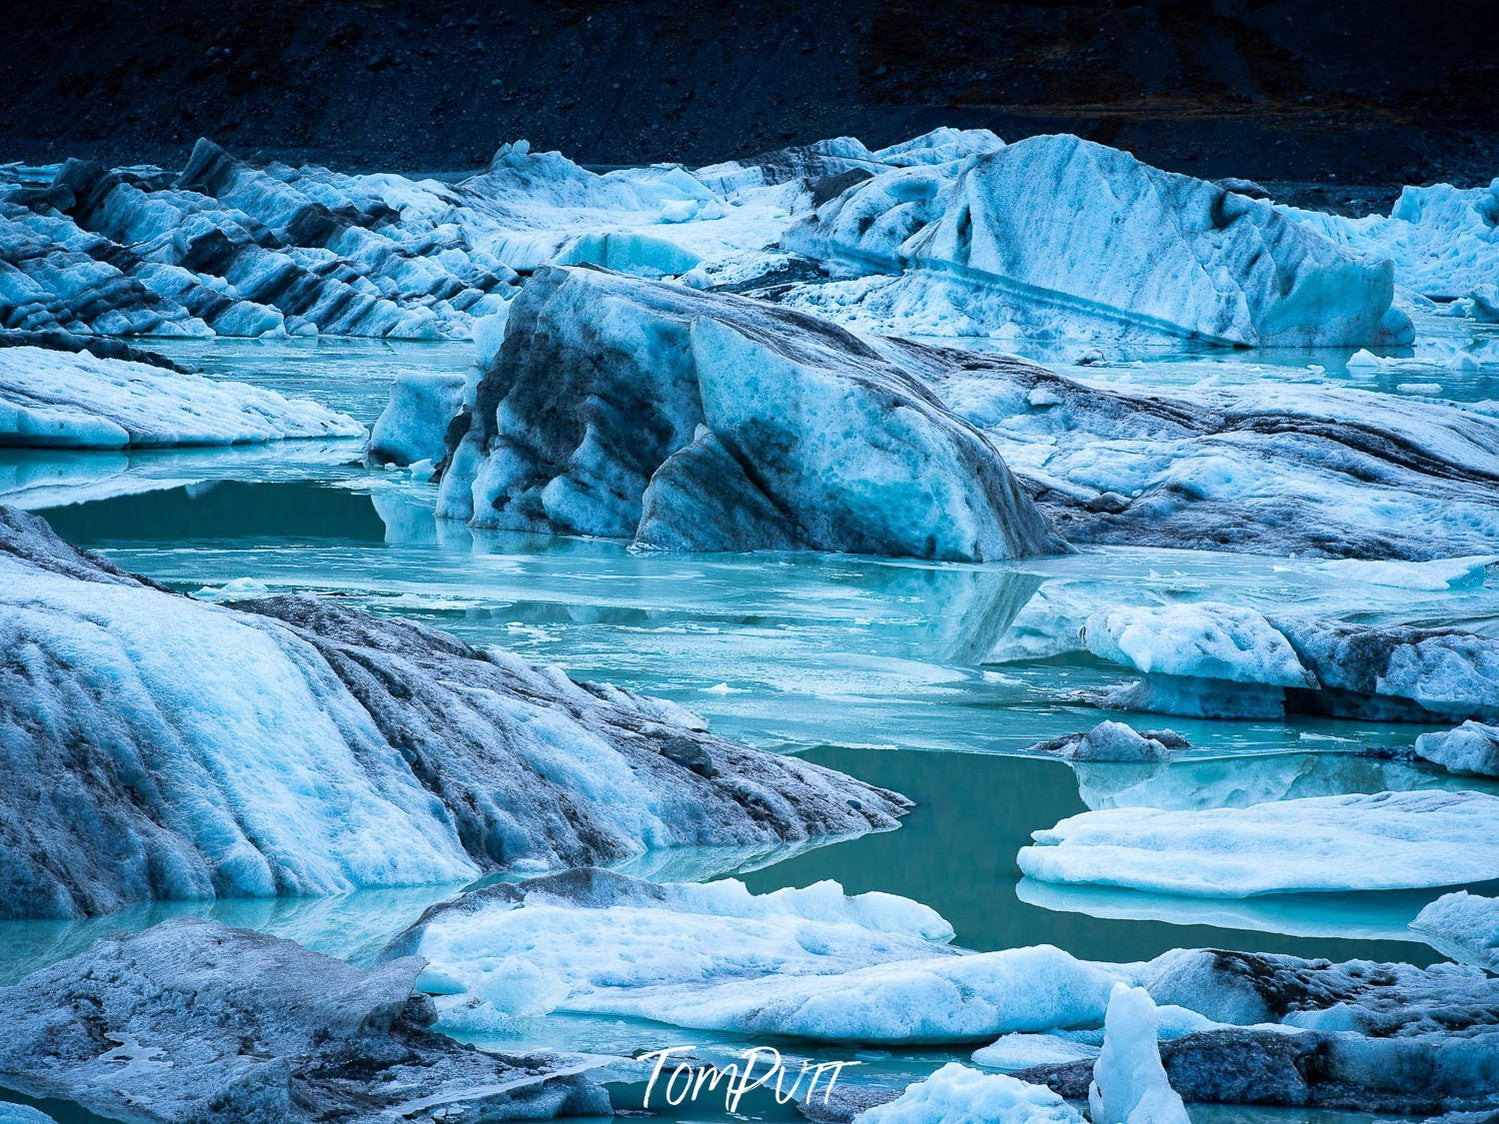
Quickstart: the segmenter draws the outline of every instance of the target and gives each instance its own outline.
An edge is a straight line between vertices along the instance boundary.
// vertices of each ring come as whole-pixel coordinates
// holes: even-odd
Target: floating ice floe
[[[1043,1086],[1031,1085],[1002,1074],[986,1074],[958,1063],[948,1063],[925,1080],[912,1085],[897,1099],[870,1109],[854,1117],[855,1124],[970,1124],[979,1120],[991,1124],[1083,1124],[1083,1118],[1053,1091]]]
[[[351,418],[306,400],[285,398],[275,392],[239,382],[214,380],[146,363],[29,346],[0,346],[0,446],[93,449],[181,445],[225,445],[297,438],[358,437],[365,429]]]
[[[1236,808],[1193,811],[1129,808],[1085,812],[1033,833],[1035,843],[1020,850],[1017,861],[1024,875],[1047,882],[1100,885],[1211,898],[1234,898],[1265,894],[1383,890],[1463,885],[1499,878],[1499,797],[1479,792],[1432,790],[1303,798]]]
[[[1427,187],[1405,186],[1388,216],[1350,217],[1283,206],[1278,211],[1351,251],[1393,262],[1396,282],[1430,298],[1464,298],[1494,281],[1499,265],[1499,179],[1487,187],[1460,189],[1445,183]]]
[[[471,426],[449,457],[437,514],[483,526],[624,538],[644,547],[702,550],[814,549],[975,561],[1020,557],[1065,549],[982,434],[944,408],[922,382],[875,348],[831,324],[758,302],[584,269],[539,269],[509,312],[503,342],[478,384]]]
[[[895,278],[805,286],[785,300],[882,330],[921,331],[936,334],[1024,334],[1088,338],[1162,334],[1246,346],[1342,346],[1410,340],[1410,318],[1393,307],[1393,269],[1388,262],[1348,252],[1261,202],[1194,178],[1153,169],[1124,152],[1067,135],[1032,137],[960,163],[888,171],[847,189],[785,232],[782,248]]]
[[[894,826],[902,799],[797,759],[743,747],[704,732],[699,720],[671,704],[533,668],[501,651],[482,655],[452,637],[413,623],[384,621],[326,602],[293,596],[218,607],[166,592],[63,544],[39,518],[0,508],[0,639],[9,671],[0,678],[0,811],[9,824],[0,875],[0,916],[78,917],[149,899],[327,894],[359,888],[467,881],[484,870],[534,870],[627,858],[660,846],[765,844]]]
[[[411,989],[421,963],[407,959],[364,970],[273,937],[184,917],[133,936],[106,936],[85,953],[38,971],[0,992],[8,1029],[0,1048],[0,1085],[32,1097],[65,1100],[105,1118],[168,1122],[217,1119],[309,1122],[334,1118],[352,1121],[451,1118],[452,1114],[507,1120],[609,1114],[608,1094],[586,1075],[587,1061],[550,1054],[514,1056],[487,1053],[430,1031],[431,1002]]]
[[[1456,959],[1479,966],[1494,974],[1499,974],[1499,899],[1480,896],[1462,891],[1442,896],[1424,908],[1411,923],[1410,927],[1430,940],[1435,947]]]
[[[1369,561],[1354,559],[1337,559],[1317,564],[1317,569],[1341,578],[1347,578],[1371,584],[1419,590],[1433,590],[1462,589],[1483,584],[1489,571],[1499,564],[1499,555],[1488,554],[1449,559],[1437,559],[1425,562]]]

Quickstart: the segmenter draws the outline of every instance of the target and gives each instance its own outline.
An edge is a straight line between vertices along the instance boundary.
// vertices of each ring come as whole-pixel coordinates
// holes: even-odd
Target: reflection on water
[[[397,341],[335,337],[268,340],[213,337],[207,338],[152,339],[147,346],[210,377],[242,381],[292,397],[310,398],[370,426],[388,400],[390,386],[398,374],[415,371],[464,372],[473,362],[473,344],[468,341]]]

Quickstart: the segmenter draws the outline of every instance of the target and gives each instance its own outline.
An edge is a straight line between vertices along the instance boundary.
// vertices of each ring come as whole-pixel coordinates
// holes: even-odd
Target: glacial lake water
[[[1209,946],[1426,964],[1442,958],[1406,927],[1432,893],[1299,896],[1223,902],[1040,886],[1022,879],[1014,857],[1033,832],[1089,808],[1135,805],[1203,809],[1308,795],[1484,784],[1362,754],[1409,744],[1429,727],[1324,720],[1217,722],[1129,714],[1136,728],[1171,726],[1194,745],[1168,766],[1070,765],[1025,752],[1034,742],[1089,728],[1105,716],[1074,696],[1130,677],[1078,653],[1025,657],[1001,643],[1014,625],[1098,600],[1228,599],[1265,608],[1351,613],[1368,622],[1456,623],[1483,633],[1499,632],[1499,579],[1435,593],[1355,582],[1313,561],[1142,549],[1087,550],[1066,558],[982,567],[815,555],[673,555],[633,552],[617,543],[474,531],[432,518],[435,485],[360,464],[358,441],[132,453],[0,452],[0,498],[43,512],[64,537],[181,591],[213,598],[299,590],[340,597],[376,613],[408,616],[572,674],[665,696],[696,710],[722,734],[819,762],[908,794],[917,805],[899,830],[785,853],[648,855],[630,868],[652,878],[742,877],[754,892],[836,878],[850,893],[878,889],[923,900],[955,925],[957,943],[983,950],[1051,942],[1083,958],[1141,961],[1175,947]],[[80,923],[0,923],[0,982],[80,950],[99,936],[191,912],[284,935],[326,952],[364,961],[426,907],[459,887],[359,893],[336,899],[162,904]],[[316,398],[371,423],[399,369],[463,370],[471,345],[367,342],[167,341],[162,350],[213,373]],[[705,1049],[733,1049],[732,1039],[604,1017],[526,1019],[485,1043],[629,1053],[688,1041]],[[1148,385],[1279,377],[1349,382],[1332,357],[1180,354],[1140,360],[1143,365],[1078,372]],[[900,1085],[966,1050],[861,1053],[861,1079]],[[1206,1123],[1343,1124],[1373,1116],[1293,1110],[1199,1108],[1193,1118]],[[1499,400],[1499,374],[1491,368],[1450,380],[1468,402]],[[758,1103],[748,1118],[792,1119],[785,1111]],[[703,1109],[686,1120],[730,1120]]]

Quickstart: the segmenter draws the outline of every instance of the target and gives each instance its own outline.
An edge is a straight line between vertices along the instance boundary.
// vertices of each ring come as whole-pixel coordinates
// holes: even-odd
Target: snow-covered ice
[[[358,437],[365,432],[355,420],[309,401],[286,399],[277,393],[242,383],[214,380],[144,363],[23,345],[0,348],[0,446],[115,449],[129,446],[222,445],[300,438]]]
[[[1460,891],[1442,896],[1424,908],[1411,923],[1410,927],[1432,941],[1435,947],[1459,960],[1476,965],[1499,975],[1499,900]]]
[[[1130,808],[1083,812],[1032,834],[1036,842],[1020,851],[1017,862],[1025,875],[1044,881],[1126,887],[1146,891],[1208,897],[1243,897],[1261,894],[1399,889],[1461,885],[1499,878],[1499,797],[1479,792],[1429,790],[1303,798],[1235,808],[1196,811]]]

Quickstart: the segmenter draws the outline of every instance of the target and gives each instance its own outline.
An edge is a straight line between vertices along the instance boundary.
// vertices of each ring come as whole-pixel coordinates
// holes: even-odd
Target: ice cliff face
[[[214,380],[142,362],[33,346],[11,346],[0,336],[0,446],[68,448],[123,448],[128,446],[225,445],[295,438],[362,437],[364,428],[353,419],[306,400],[288,400],[277,393],[242,383]]]
[[[1241,346],[1350,345],[1408,340],[1412,329],[1405,315],[1392,309],[1393,273],[1390,263],[1351,254],[1259,202],[1196,179],[1151,168],[1119,150],[1064,135],[1031,138],[959,163],[887,171],[843,192],[786,232],[782,247],[809,256],[848,263],[859,271],[904,274],[894,283],[829,289],[808,298],[822,308],[869,304],[875,323],[901,306],[947,306],[958,334],[993,334],[1008,323],[1026,332],[1072,337],[1129,332],[1161,333]]]
[[[325,894],[362,887],[465,881],[483,870],[532,869],[620,859],[652,848],[696,844],[762,844],[893,827],[902,799],[816,766],[715,738],[677,707],[599,685],[581,685],[502,654],[483,655],[444,634],[409,623],[385,622],[328,603],[284,597],[228,609],[170,594],[61,543],[38,518],[0,508],[0,644],[7,669],[0,677],[0,757],[8,783],[0,794],[0,912],[9,917],[77,917],[148,899]]]
[[[438,514],[484,526],[625,538],[647,547],[700,550],[810,549],[976,561],[1058,552],[1064,548],[983,435],[948,411],[921,382],[869,344],[814,318],[740,298],[581,269],[538,270],[510,311],[503,343],[478,385],[471,427],[449,459]]]
[[[450,1119],[455,1112],[477,1119],[526,1120],[609,1113],[606,1091],[583,1075],[584,1062],[550,1055],[512,1056],[486,1053],[431,1031],[431,1001],[411,991],[421,961],[400,960],[366,971],[276,938],[184,917],[133,936],[106,937],[81,955],[45,968],[0,992],[8,1024],[0,1050],[0,1083],[34,1097],[65,1099],[103,1117],[144,1121],[300,1122]]]

